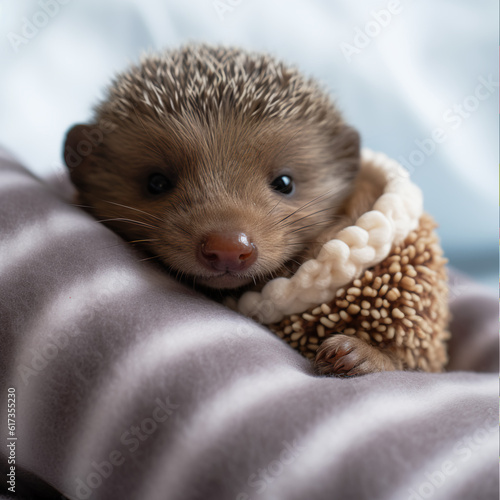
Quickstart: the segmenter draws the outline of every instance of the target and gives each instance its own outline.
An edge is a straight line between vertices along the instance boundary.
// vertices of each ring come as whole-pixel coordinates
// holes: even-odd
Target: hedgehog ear
[[[360,168],[360,155],[361,157],[360,147],[361,141],[359,133],[352,126],[345,125],[340,132],[336,134],[334,144],[336,157],[343,162],[346,173],[349,173],[355,176]]]
[[[71,179],[76,186],[80,187],[83,182],[86,167],[93,153],[97,148],[103,139],[103,134],[96,126],[81,124],[76,124],[68,131],[66,135],[63,153],[64,161],[69,170]]]
[[[360,145],[361,141],[360,136],[356,129],[350,126],[346,125],[343,129],[339,135],[339,139],[338,146],[343,157],[350,158],[355,157],[359,158],[360,154]]]

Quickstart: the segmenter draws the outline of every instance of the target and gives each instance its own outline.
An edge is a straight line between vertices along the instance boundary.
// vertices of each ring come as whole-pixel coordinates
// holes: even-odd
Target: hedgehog
[[[237,298],[249,290],[259,291],[272,280],[293,276],[302,265],[316,256],[332,234],[349,226],[367,209],[379,193],[380,185],[368,186],[367,196],[358,196],[356,210],[352,210],[352,200],[361,164],[360,135],[345,120],[327,91],[313,79],[304,77],[299,70],[270,56],[229,47],[190,44],[180,48],[147,55],[113,79],[102,101],[96,105],[90,123],[74,125],[66,135],[63,156],[77,193],[77,202],[126,241],[142,250],[162,271],[218,300],[229,297]],[[366,343],[365,372],[388,369],[376,351],[380,348]],[[322,372],[327,372],[324,355],[321,360]]]

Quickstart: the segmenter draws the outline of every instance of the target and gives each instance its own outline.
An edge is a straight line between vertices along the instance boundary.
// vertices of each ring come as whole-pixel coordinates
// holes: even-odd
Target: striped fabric
[[[457,371],[441,374],[389,372],[352,379],[315,377],[307,361],[264,328],[182,286],[125,245],[113,233],[64,200],[61,189],[42,183],[5,154],[0,158],[0,296],[1,465],[2,479],[0,490],[7,493],[7,390],[16,389],[16,490],[30,499],[37,482],[24,476],[27,471],[71,499],[140,500],[315,500],[498,499],[498,445],[497,310],[496,297],[453,274],[452,295],[454,315],[451,369]],[[45,498],[62,496],[45,492]]]

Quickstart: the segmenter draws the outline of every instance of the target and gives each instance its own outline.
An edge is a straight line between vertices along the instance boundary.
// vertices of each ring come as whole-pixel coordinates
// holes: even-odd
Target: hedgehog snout
[[[242,272],[248,270],[257,259],[257,247],[244,232],[213,232],[202,238],[198,246],[197,258],[202,265],[206,268],[222,272]]]

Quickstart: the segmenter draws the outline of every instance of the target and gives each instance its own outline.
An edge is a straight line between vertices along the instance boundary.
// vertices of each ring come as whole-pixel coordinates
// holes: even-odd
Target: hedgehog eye
[[[272,181],[270,185],[271,185],[272,189],[280,193],[287,195],[291,194],[294,190],[294,184],[293,180],[290,176],[286,175],[281,175]]]
[[[166,192],[172,188],[172,185],[168,179],[162,174],[158,173],[154,173],[149,176],[148,183],[148,190],[150,194],[157,195],[162,194]]]

